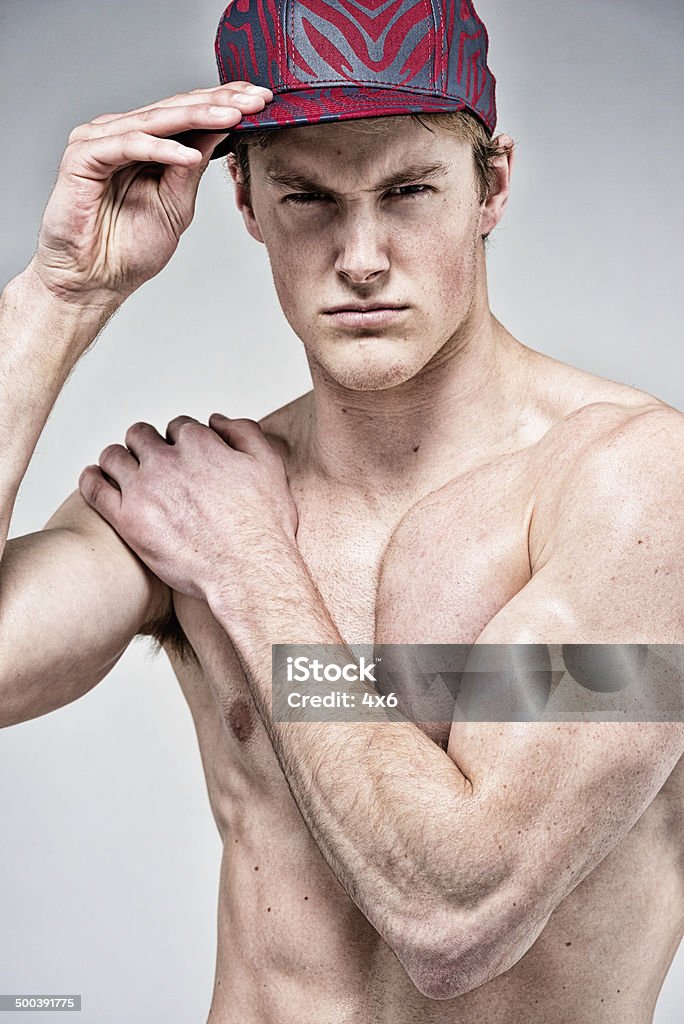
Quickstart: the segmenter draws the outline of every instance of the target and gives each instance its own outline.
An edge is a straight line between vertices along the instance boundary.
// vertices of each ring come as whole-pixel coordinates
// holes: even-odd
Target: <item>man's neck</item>
[[[488,454],[499,454],[515,431],[523,406],[526,387],[525,350],[488,311],[479,324],[461,338],[451,340],[417,376],[401,385],[378,391],[350,391],[313,372],[314,388],[309,394],[303,438],[307,470],[341,491],[368,501],[369,505],[424,491],[427,484],[453,477],[455,464],[463,472],[486,459]]]

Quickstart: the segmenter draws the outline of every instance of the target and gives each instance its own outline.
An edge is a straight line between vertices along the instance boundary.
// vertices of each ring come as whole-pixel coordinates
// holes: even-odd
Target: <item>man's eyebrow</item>
[[[419,180],[430,180],[445,176],[451,168],[452,164],[439,162],[410,165],[390,175],[379,183],[373,191],[378,191]]]
[[[446,175],[452,165],[441,162],[415,164],[407,166],[383,179],[374,187],[365,191],[377,192],[419,180],[434,179]],[[278,186],[312,192],[335,194],[334,191],[312,178],[281,167],[275,164],[266,169],[265,176],[268,181]]]

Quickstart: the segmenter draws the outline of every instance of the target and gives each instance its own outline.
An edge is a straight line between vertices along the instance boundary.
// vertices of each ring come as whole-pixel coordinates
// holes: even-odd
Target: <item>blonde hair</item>
[[[409,116],[432,132],[434,127],[450,133],[471,144],[479,199],[481,205],[488,198],[495,181],[496,174],[494,161],[496,157],[507,154],[513,146],[496,146],[481,122],[467,111],[451,111],[447,112],[433,112],[372,118],[354,119],[344,122],[347,127],[360,133],[370,133],[377,132],[395,121],[397,116]],[[231,150],[241,174],[241,178],[248,195],[251,181],[249,158],[249,151],[252,147],[267,148],[283,128],[248,131],[235,133]]]

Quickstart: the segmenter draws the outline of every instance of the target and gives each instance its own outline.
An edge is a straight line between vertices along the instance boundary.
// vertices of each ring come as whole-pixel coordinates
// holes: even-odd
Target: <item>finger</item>
[[[166,165],[159,181],[159,190],[160,198],[166,207],[165,196],[169,196],[172,203],[177,202],[182,190],[186,190],[186,184],[190,178],[199,181],[208,167],[215,149],[229,136],[230,132],[213,133],[202,129],[189,132],[183,132],[175,136],[172,140],[198,153],[200,158],[194,166],[190,164],[180,165]]]
[[[227,443],[236,450],[244,452],[255,457],[263,457],[267,455],[275,455],[261,428],[257,422],[247,418],[231,419],[219,413],[213,413],[209,419],[209,425]]]
[[[152,425],[142,420],[131,425],[127,431],[125,438],[126,447],[135,457],[140,464],[145,456],[152,448],[167,447],[165,440]]]
[[[105,114],[92,119],[91,123],[95,123],[148,110],[150,108],[202,102],[205,96],[211,96],[220,99],[224,95],[228,95],[232,92],[252,92],[258,94],[264,93],[268,98],[273,98],[273,91],[265,87],[256,85],[246,81],[237,81],[216,86],[198,89],[185,94],[178,94],[140,107],[132,111],[115,114]]]
[[[90,465],[84,469],[79,478],[79,488],[84,500],[112,525],[117,521],[121,507],[122,496],[120,491],[108,481],[98,466]]]
[[[98,460],[101,468],[111,480],[117,484],[120,490],[130,481],[139,468],[139,462],[129,449],[119,445],[110,445],[103,450]]]
[[[148,134],[163,137],[194,129],[208,129],[223,125],[228,115],[234,110],[253,113],[263,109],[266,100],[263,95],[234,92],[222,96],[199,98],[191,104],[151,107],[145,110],[111,118],[106,121],[98,121],[78,126],[69,135],[69,144],[123,133],[129,131],[141,130]]]
[[[272,91],[266,87],[255,84],[246,80],[238,80],[228,83],[223,83],[207,87],[202,87],[192,90],[185,94],[178,94],[181,96],[192,96],[198,94],[212,92],[229,89],[240,89],[261,90]]]
[[[179,415],[169,422],[166,432],[166,437],[169,444],[177,444],[182,431],[188,430],[188,427],[198,427],[205,429],[201,423],[192,417],[185,415]]]
[[[201,174],[206,170],[214,151],[221,142],[229,136],[230,132],[215,133],[204,130],[196,130],[192,132],[185,132],[173,137],[173,140],[200,153],[202,159],[195,169]],[[179,177],[182,181],[189,172],[187,168],[174,167],[167,167],[164,173],[164,178],[171,186],[173,177]]]
[[[120,135],[116,135],[92,141],[75,143],[67,147],[61,167],[68,173],[94,180],[108,180],[116,170],[131,164],[145,162],[182,167],[198,166],[202,159],[202,154],[196,149],[173,140],[156,138],[142,132],[133,131]],[[235,124],[241,118],[239,111],[235,111]]]
[[[198,89],[184,94],[179,94],[142,106],[131,111],[109,114],[104,114],[91,119],[90,124],[99,124],[147,111],[154,108],[183,105],[206,102],[205,97],[212,97],[221,102],[224,95],[228,96],[233,92],[247,91],[265,95],[268,100],[273,98],[273,90],[244,81],[237,81],[212,87]]]

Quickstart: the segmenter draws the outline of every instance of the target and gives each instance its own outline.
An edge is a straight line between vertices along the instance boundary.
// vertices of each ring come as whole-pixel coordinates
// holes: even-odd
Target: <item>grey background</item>
[[[490,60],[499,83],[499,126],[519,142],[512,197],[504,222],[494,234],[489,257],[491,308],[521,341],[570,364],[644,389],[681,409],[684,399],[679,318],[682,137],[674,132],[681,97],[684,9],[676,0],[558,3],[541,0],[481,0],[477,8],[490,29]],[[73,705],[0,735],[0,907],[0,993],[82,992],[84,1023],[205,1021],[212,990],[219,846],[205,791],[191,719],[166,660],[150,658],[148,642],[138,640],[103,683]],[[256,419],[310,388],[304,353],[279,311],[264,250],[247,235],[236,212],[225,170],[215,163],[202,182],[195,220],[168,269],[129,300],[69,381],[48,422],[18,497],[10,537],[39,530],[106,444],[122,441],[129,424],[143,418],[163,431],[168,420],[182,412],[204,420],[215,410]],[[223,4],[210,1],[1,0],[0,9],[0,94],[2,153],[0,164],[0,285],[21,270],[31,257],[41,217],[70,128],[101,113],[123,111],[176,92],[215,83],[212,43]],[[676,1024],[684,997],[684,952],[681,948],[663,989],[656,1018],[657,1024]],[[31,1020],[55,1020],[39,1012]]]

